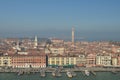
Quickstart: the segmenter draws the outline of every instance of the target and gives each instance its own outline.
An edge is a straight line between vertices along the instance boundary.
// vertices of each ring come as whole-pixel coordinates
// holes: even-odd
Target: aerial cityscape
[[[120,5],[120,1],[118,0],[73,0],[44,0],[19,0],[21,1],[14,0],[8,1],[10,0],[1,0],[0,3],[0,80],[64,80],[119,80],[120,78],[120,36],[119,38],[120,30],[120,9],[119,11]]]
[[[39,40],[37,36],[36,35],[34,39],[26,38],[19,39],[17,38],[8,38],[0,39],[0,62],[1,70],[0,72],[17,72],[19,76],[25,73],[29,74],[32,73],[39,72],[42,77],[46,77],[45,72],[51,72],[53,76],[61,76],[60,72],[67,72],[68,77],[72,77],[76,76],[75,70],[76,71],[85,71],[86,76],[90,76],[90,72],[95,75],[97,74],[93,71],[109,71],[115,73],[119,71],[120,71],[120,42],[108,41],[92,41],[94,42],[81,41],[75,42],[74,37],[75,39],[75,32],[74,28],[72,28],[71,33],[71,41],[65,41],[61,39],[56,38],[46,39]]]

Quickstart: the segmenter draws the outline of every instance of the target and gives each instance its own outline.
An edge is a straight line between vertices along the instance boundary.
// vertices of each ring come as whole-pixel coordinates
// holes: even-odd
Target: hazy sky
[[[95,38],[101,40],[107,39],[116,40],[114,39],[120,40],[120,35],[119,37],[120,31],[120,0],[0,0],[0,37],[5,37],[10,36],[14,37],[15,36],[30,36],[37,35],[43,37],[43,36],[48,37],[70,37],[71,33],[70,32],[73,25],[75,28],[76,33],[74,34],[78,37],[84,37],[87,39],[91,38]]]

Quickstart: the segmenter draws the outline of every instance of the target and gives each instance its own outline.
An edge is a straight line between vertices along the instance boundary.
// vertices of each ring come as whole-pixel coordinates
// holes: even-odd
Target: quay
[[[56,70],[58,72],[66,72],[70,70],[70,71],[75,72],[81,72],[82,70],[82,72],[86,70],[87,68],[88,71],[95,72],[120,72],[120,67],[115,68],[109,67],[101,67],[103,68],[99,67],[86,67],[88,68],[84,67],[81,67],[77,68],[64,68],[60,69],[52,68],[0,68],[0,72],[12,72],[13,74],[13,72],[17,73],[23,71],[26,73],[40,73],[41,69],[42,70],[45,72],[54,72]]]

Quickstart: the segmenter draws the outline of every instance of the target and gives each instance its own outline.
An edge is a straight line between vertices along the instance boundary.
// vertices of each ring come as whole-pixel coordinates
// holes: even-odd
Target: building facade
[[[11,56],[6,56],[8,55],[4,56],[0,56],[0,66],[5,67],[5,66],[9,67],[13,66],[11,64]]]
[[[79,66],[85,66],[86,64],[86,58],[84,54],[80,54],[77,58],[76,56],[76,65]]]
[[[61,55],[64,54],[65,50],[64,47],[51,47],[50,50],[52,54],[56,55],[61,54]]]
[[[72,57],[62,56],[48,56],[48,66],[72,66],[76,65],[76,57]]]
[[[16,55],[12,56],[11,64],[13,68],[31,68],[29,67],[34,68],[42,68],[46,67],[46,55]]]
[[[88,54],[86,57],[86,67],[90,67],[95,66],[96,59],[96,55],[94,54]]]
[[[112,57],[112,66],[117,66],[118,65],[118,61],[117,57]]]
[[[96,65],[107,66],[111,66],[111,55],[107,55],[103,54],[105,55],[97,55],[96,58]]]

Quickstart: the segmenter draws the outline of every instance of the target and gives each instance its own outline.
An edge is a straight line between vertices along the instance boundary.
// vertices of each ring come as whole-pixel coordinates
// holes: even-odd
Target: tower
[[[72,28],[72,44],[74,44],[74,28]]]
[[[35,36],[34,44],[34,48],[35,48],[39,45],[38,44],[37,36]]]

